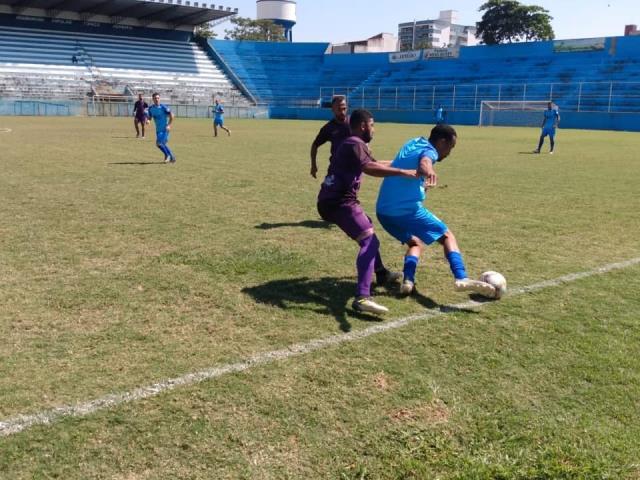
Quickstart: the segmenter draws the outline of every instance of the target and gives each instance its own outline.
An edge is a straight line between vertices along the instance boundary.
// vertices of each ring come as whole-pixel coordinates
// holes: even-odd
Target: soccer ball
[[[495,298],[499,299],[506,293],[507,289],[507,282],[504,276],[498,272],[492,271],[487,271],[482,273],[479,280],[483,282],[488,283],[495,287],[496,291]]]

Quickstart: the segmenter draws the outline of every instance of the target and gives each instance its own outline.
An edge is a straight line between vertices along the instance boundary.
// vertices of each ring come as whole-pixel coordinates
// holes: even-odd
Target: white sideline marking
[[[8,128],[0,128],[0,133],[11,133],[12,131],[12,129]]]
[[[285,349],[255,354],[240,362],[223,365],[159,382],[127,392],[111,394],[87,402],[55,408],[28,415],[24,413],[0,422],[0,437],[7,437],[38,425],[48,425],[64,417],[84,417],[101,410],[152,397],[179,387],[192,385],[231,373],[241,372],[254,367],[305,354],[328,347],[358,340],[387,331],[400,328],[419,320],[427,319],[446,314],[456,310],[481,306],[486,303],[471,301],[443,307],[439,310],[413,315],[357,331],[312,340],[306,343],[291,345]],[[621,262],[609,264],[589,271],[565,275],[557,278],[510,290],[509,296],[518,295],[543,289],[640,264],[640,257]]]

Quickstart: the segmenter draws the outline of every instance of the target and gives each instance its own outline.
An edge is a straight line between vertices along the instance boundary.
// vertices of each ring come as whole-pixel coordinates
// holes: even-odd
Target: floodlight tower
[[[285,36],[290,43],[292,40],[292,29],[295,24],[297,19],[296,14],[296,0],[257,0],[257,20],[271,20],[285,29]]]

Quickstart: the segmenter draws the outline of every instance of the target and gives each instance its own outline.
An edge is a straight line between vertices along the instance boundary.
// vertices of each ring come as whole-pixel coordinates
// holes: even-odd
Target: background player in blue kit
[[[455,146],[457,139],[456,131],[448,125],[437,125],[432,129],[429,139],[422,137],[411,139],[404,145],[391,163],[391,167],[399,169],[416,169],[418,174],[416,178],[399,177],[386,177],[382,182],[376,206],[377,217],[385,230],[399,241],[407,245],[408,249],[404,260],[403,281],[400,292],[405,295],[411,294],[414,290],[416,270],[424,244],[428,245],[436,241],[443,246],[445,255],[455,279],[454,284],[455,291],[469,291],[493,298],[495,294],[495,288],[487,283],[469,279],[456,239],[445,223],[424,207],[422,202],[426,199],[425,188],[437,186],[437,176],[433,167],[436,162],[444,160]]]
[[[227,132],[229,136],[231,135],[230,130],[224,126],[224,109],[218,99],[215,99],[215,104],[213,108],[214,116],[213,126],[214,130],[214,136],[216,137],[218,136],[217,127],[219,127]]]
[[[176,158],[167,145],[174,116],[170,109],[165,105],[160,103],[160,97],[158,93],[153,93],[152,98],[153,104],[148,110],[150,116],[154,121],[156,128],[156,146],[162,151],[165,156],[165,162],[170,163],[176,163]]]
[[[548,108],[544,112],[544,118],[541,126],[542,130],[538,146],[534,153],[540,153],[541,149],[543,145],[545,136],[549,135],[550,143],[550,154],[553,154],[554,150],[556,129],[560,121],[560,116],[557,108],[554,107],[552,102],[548,102]]]

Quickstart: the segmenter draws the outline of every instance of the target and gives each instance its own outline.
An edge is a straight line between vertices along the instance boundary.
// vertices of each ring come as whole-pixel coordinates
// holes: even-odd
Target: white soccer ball
[[[498,272],[492,271],[487,271],[482,273],[479,280],[483,282],[488,283],[495,287],[496,291],[495,298],[499,299],[506,293],[507,289],[507,282],[504,276]]]

